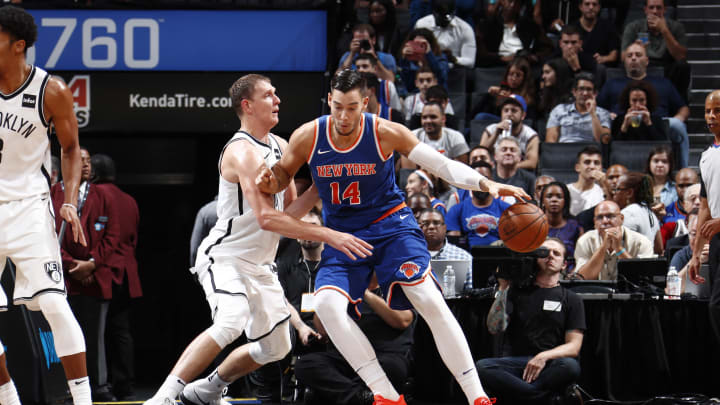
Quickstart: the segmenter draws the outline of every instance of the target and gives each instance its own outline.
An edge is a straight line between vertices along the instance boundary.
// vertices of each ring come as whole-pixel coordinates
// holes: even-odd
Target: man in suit
[[[104,335],[109,303],[112,293],[112,271],[108,262],[118,244],[117,235],[107,227],[110,216],[108,209],[107,196],[97,187],[89,182],[91,174],[91,158],[87,149],[81,148],[81,183],[78,195],[77,210],[83,230],[87,239],[87,247],[75,241],[71,232],[66,232],[60,236],[63,266],[70,305],[83,331],[87,348],[87,367],[91,385],[93,401],[111,401],[115,399],[108,387]],[[63,181],[52,186],[51,195],[55,212],[59,212],[64,200],[65,186]],[[62,217],[56,216],[56,231],[62,228]]]
[[[109,261],[109,265],[112,271],[112,295],[108,315],[107,333],[109,347],[110,375],[114,395],[121,400],[133,399],[134,357],[133,339],[130,328],[131,300],[142,296],[142,291],[135,254],[138,237],[139,211],[135,199],[115,185],[116,171],[113,160],[107,155],[97,154],[92,157],[92,165],[94,169],[94,182],[109,198],[111,228],[116,230],[118,237],[117,246]]]

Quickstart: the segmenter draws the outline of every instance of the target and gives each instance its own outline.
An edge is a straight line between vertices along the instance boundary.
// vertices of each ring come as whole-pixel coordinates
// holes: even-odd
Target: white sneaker
[[[169,397],[155,396],[154,396],[144,402],[143,405],[176,405],[175,400]]]
[[[200,379],[187,384],[180,394],[180,400],[185,405],[232,405],[223,398],[229,388],[226,387],[220,392],[203,388],[202,385],[205,379]]]

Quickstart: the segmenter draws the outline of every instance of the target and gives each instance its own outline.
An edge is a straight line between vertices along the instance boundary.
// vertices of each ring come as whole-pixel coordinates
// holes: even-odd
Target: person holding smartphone
[[[447,79],[449,68],[448,60],[445,54],[442,53],[434,35],[430,30],[423,28],[419,28],[410,32],[408,39],[402,47],[400,60],[398,61],[399,73],[403,83],[406,87],[408,93],[412,93],[418,91],[415,81],[418,71],[425,66],[429,67],[435,76],[438,84],[447,87]]]
[[[353,29],[353,37],[348,51],[344,53],[340,60],[339,64],[338,71],[349,68],[356,69],[355,64],[355,60],[360,54],[367,53],[375,57],[378,61],[376,68],[376,74],[381,79],[391,81],[395,81],[395,73],[397,69],[395,59],[391,54],[375,51],[376,39],[375,29],[370,24],[358,24]]]

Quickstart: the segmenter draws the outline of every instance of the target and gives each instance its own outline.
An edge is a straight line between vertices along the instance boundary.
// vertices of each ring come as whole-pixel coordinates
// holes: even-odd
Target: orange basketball
[[[504,211],[499,220],[499,235],[506,247],[517,252],[529,252],[538,248],[545,240],[548,234],[549,226],[547,219],[544,213],[538,206],[528,203],[521,202],[513,205]]]

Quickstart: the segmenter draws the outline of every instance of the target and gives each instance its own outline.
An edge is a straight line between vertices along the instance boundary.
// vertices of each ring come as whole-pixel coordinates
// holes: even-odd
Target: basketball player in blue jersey
[[[17,267],[13,303],[26,305],[29,310],[41,310],[53,333],[55,350],[61,361],[75,405],[89,405],[92,399],[86,369],[85,344],[82,332],[67,302],[58,240],[55,231],[53,211],[49,196],[51,164],[49,133],[53,125],[62,150],[62,163],[66,192],[64,202],[58,214],[70,224],[74,241],[86,245],[77,211],[77,196],[80,180],[81,164],[77,122],[73,109],[73,96],[63,81],[26,62],[26,51],[37,39],[37,27],[32,16],[22,9],[12,6],[0,7],[0,112],[4,120],[0,126],[0,236],[0,275],[8,257]],[[19,404],[15,386],[5,368],[5,357],[3,353],[0,357],[0,403],[7,405]],[[7,297],[0,289],[0,310],[7,310]]]
[[[337,73],[331,82],[331,92],[328,96],[332,114],[304,124],[291,136],[288,149],[278,163],[262,172],[256,181],[262,191],[274,194],[285,188],[301,165],[307,161],[323,204],[324,223],[330,228],[352,233],[373,246],[373,256],[353,261],[347,260],[332,247],[325,247],[316,281],[316,312],[334,344],[375,395],[375,404],[406,404],[403,398],[392,386],[378,362],[370,343],[346,312],[349,303],[357,306],[374,270],[387,302],[394,309],[415,308],[429,325],[443,360],[460,385],[470,405],[491,404],[482,388],[463,332],[444,300],[429,266],[430,257],[423,234],[409,208],[405,206],[401,192],[395,184],[393,154],[396,150],[430,172],[461,188],[490,192],[494,195],[511,195],[519,199],[531,199],[521,188],[495,183],[464,164],[446,158],[430,147],[422,143],[405,127],[364,112],[368,101],[362,76],[356,72],[344,70]]]
[[[191,342],[180,357],[169,375],[153,397],[145,405],[173,405],[179,393],[184,405],[222,405],[222,390],[232,382],[265,364],[283,359],[290,349],[290,322],[299,329],[303,322],[292,306],[286,304],[283,290],[273,269],[280,236],[324,242],[347,255],[349,260],[370,256],[372,247],[357,237],[298,220],[317,202],[317,191],[313,186],[298,199],[292,182],[284,194],[269,196],[259,191],[255,183],[260,168],[275,163],[282,155],[287,143],[269,131],[279,123],[279,99],[269,78],[254,73],[239,78],[229,90],[233,106],[241,124],[240,128],[222,149],[219,162],[218,221],[199,247],[193,272],[204,289],[214,323]],[[245,333],[248,343],[232,351],[210,376],[185,384],[202,373],[222,349]]]
[[[711,295],[709,303],[709,313],[711,322],[716,338],[720,340],[720,178],[720,90],[715,90],[706,97],[705,106],[705,118],[707,127],[714,136],[714,143],[702,154],[699,162],[701,182],[701,205],[697,222],[697,234],[693,251],[693,255],[689,263],[688,274],[690,279],[696,284],[705,282],[705,280],[699,273],[701,262],[700,258],[703,246],[710,241],[710,251],[709,272]]]

